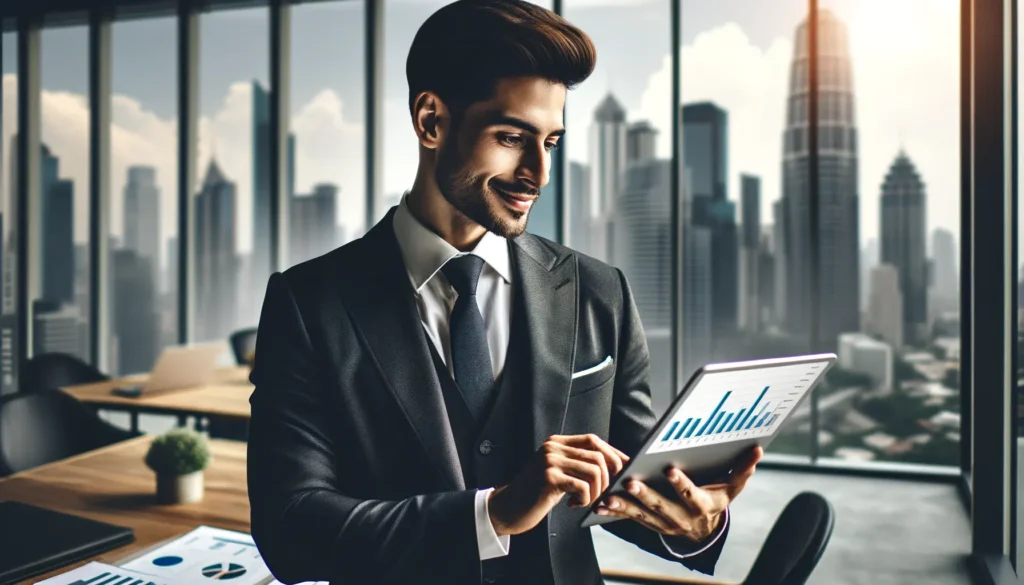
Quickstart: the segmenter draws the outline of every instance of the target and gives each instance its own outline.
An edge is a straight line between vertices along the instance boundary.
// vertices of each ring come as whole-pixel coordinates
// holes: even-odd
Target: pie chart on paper
[[[202,573],[205,577],[216,580],[229,580],[238,578],[246,574],[246,570],[244,566],[234,563],[216,563],[203,568]]]

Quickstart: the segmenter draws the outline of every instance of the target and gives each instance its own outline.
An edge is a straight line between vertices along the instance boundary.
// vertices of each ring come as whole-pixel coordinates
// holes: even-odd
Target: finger
[[[606,489],[609,484],[610,478],[610,473],[607,460],[602,453],[576,447],[563,446],[561,448],[564,455],[570,458],[588,462],[598,466],[601,472],[599,489],[595,493],[595,497]]]
[[[741,493],[752,476],[755,470],[755,464],[752,463],[742,468],[734,469],[730,477],[726,490],[730,501]]]
[[[588,505],[603,492],[601,485],[601,470],[600,466],[592,462],[568,457],[562,457],[557,462],[557,467],[561,469],[566,475],[574,477],[586,482],[588,485],[588,493],[585,497],[581,497],[579,501],[580,505]]]
[[[615,516],[634,520],[650,529],[666,534],[675,534],[679,530],[669,525],[666,519],[643,506],[627,498],[615,496],[609,499],[608,505],[600,507],[597,512],[601,515],[601,509],[605,510],[605,515]],[[617,507],[612,508],[613,504]]]
[[[688,510],[698,514],[706,514],[714,510],[715,503],[708,491],[696,485],[688,475],[676,468],[671,468],[667,474],[669,481],[673,486],[680,500]]]
[[[564,437],[566,443],[574,446],[600,450],[604,452],[612,453],[623,461],[627,461],[631,458],[618,449],[609,444],[594,433],[582,435],[575,435]]]
[[[545,480],[547,484],[555,489],[571,496],[570,499],[575,498],[581,503],[589,500],[590,496],[590,483],[573,475],[568,474],[560,468],[556,467],[550,467],[545,472]]]
[[[626,484],[629,493],[650,511],[665,520],[667,524],[677,527],[693,522],[691,511],[679,502],[673,502],[668,500],[658,492],[647,486],[644,482],[632,480]]]

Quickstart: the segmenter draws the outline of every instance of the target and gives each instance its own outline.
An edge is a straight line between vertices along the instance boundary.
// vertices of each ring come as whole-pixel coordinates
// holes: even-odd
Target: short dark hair
[[[498,80],[514,77],[539,77],[572,89],[591,75],[596,64],[596,49],[588,35],[553,12],[524,0],[456,0],[433,13],[420,27],[413,40],[406,63],[406,74],[409,87],[409,109],[412,114],[416,96],[425,91],[434,91],[456,115],[472,104],[492,98]]]

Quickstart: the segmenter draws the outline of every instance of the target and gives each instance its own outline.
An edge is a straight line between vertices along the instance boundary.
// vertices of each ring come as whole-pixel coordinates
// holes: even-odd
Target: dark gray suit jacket
[[[259,324],[248,448],[248,478],[252,534],[270,570],[284,583],[329,579],[333,584],[479,584],[481,571],[474,518],[474,488],[465,485],[434,366],[392,226],[393,210],[361,239],[270,278]],[[510,241],[514,297],[522,296],[530,369],[525,375],[531,417],[526,421],[534,450],[551,435],[594,433],[629,455],[636,453],[656,419],[650,405],[648,347],[630,290],[621,271],[550,241],[528,234]],[[538,581],[569,585],[601,583],[589,529],[578,528],[585,510],[568,508],[565,497],[541,524],[548,533],[546,554],[537,559]],[[621,520],[602,527],[660,557],[675,561],[656,534],[633,521]],[[680,561],[695,570],[712,573],[726,535],[707,551]],[[571,374],[599,363],[608,356],[614,359],[614,367],[572,380]],[[686,550],[686,541],[672,540],[676,552]]]

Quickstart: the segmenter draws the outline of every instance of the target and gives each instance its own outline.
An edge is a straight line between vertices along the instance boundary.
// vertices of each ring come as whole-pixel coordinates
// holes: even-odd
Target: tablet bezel
[[[820,353],[786,357],[708,364],[698,368],[649,432],[642,445],[635,454],[630,454],[630,459],[621,472],[610,478],[609,486],[587,508],[587,512],[581,520],[580,527],[587,527],[623,519],[616,516],[602,516],[595,513],[593,508],[611,493],[632,499],[623,487],[624,480],[637,479],[660,491],[673,489],[663,474],[653,473],[643,468],[649,467],[648,460],[653,458],[660,460],[670,453],[692,452],[697,449],[717,446],[718,450],[725,452],[740,452],[755,445],[767,447],[783,428],[782,423],[769,435],[661,452],[647,455],[648,450],[677,411],[695,390],[705,375],[713,373],[730,372],[820,362],[826,364],[816,379],[791,408],[794,413],[818,386],[838,359],[835,353]],[[724,480],[734,456],[724,458],[718,463],[705,468],[692,469],[689,474],[697,485],[705,485]]]

